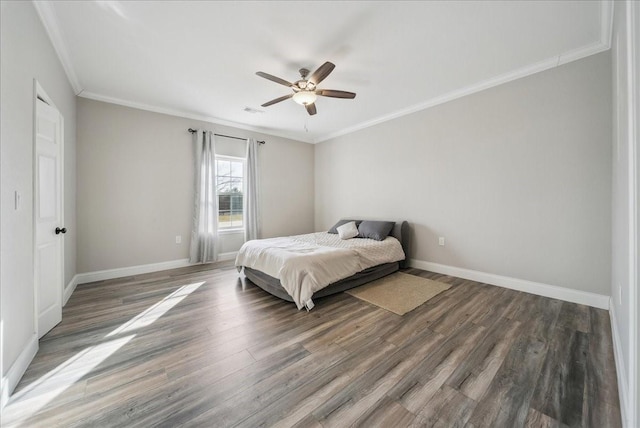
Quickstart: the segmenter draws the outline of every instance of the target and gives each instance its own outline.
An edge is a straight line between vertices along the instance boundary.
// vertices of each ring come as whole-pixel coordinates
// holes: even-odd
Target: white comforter
[[[283,287],[291,296],[299,309],[305,306],[309,309],[314,306],[311,298],[314,293],[330,284],[368,268],[381,264],[399,261],[405,258],[401,245],[397,239],[389,236],[383,241],[359,238],[343,240],[336,234],[320,232],[304,235],[247,241],[240,249],[235,262],[237,268],[246,267],[261,271],[280,280]]]

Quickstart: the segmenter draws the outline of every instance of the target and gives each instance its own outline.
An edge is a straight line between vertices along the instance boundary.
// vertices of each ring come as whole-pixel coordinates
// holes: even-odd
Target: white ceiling
[[[97,1],[34,2],[75,89],[80,96],[270,133],[313,143],[358,129],[607,49],[610,45],[611,3],[603,1],[463,1],[279,2]],[[291,99],[263,109],[261,103],[289,93],[290,89],[254,75],[260,70],[294,82],[300,67],[313,70],[326,61],[334,62],[337,68],[319,87],[357,92],[354,101],[320,97],[316,103],[319,114],[312,117]],[[265,113],[247,113],[245,107],[261,110]]]

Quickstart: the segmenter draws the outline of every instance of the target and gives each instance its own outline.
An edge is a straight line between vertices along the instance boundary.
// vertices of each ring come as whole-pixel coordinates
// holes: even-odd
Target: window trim
[[[243,208],[244,204],[245,195],[244,188],[246,184],[246,157],[241,157],[215,154],[215,161],[222,160],[241,162],[243,167],[243,193],[242,191],[243,199]],[[217,226],[218,234],[230,234],[243,232],[245,231],[244,220],[244,208],[243,211],[243,227],[220,227],[220,224],[218,220],[220,214],[219,199],[217,199],[218,203],[217,208],[218,213],[216,218],[218,223]],[[216,198],[220,198],[217,189],[217,183],[216,185]],[[216,173],[215,177],[217,182],[218,175],[217,166],[216,168]]]

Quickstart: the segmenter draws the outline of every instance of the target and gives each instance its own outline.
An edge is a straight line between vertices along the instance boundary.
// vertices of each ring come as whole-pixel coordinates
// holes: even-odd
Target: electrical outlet
[[[445,246],[445,238],[443,237],[439,237],[438,241],[438,245],[441,246]]]
[[[176,245],[177,244],[181,244],[181,235],[177,235],[175,238]]]

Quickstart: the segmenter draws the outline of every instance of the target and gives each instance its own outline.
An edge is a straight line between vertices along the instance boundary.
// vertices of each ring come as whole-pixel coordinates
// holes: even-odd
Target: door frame
[[[36,214],[35,210],[36,204],[36,188],[37,184],[36,177],[37,172],[36,167],[37,163],[36,154],[37,132],[37,104],[39,98],[46,103],[60,112],[60,110],[55,104],[37,80],[34,78],[33,100],[32,141],[32,208],[31,212],[32,216],[32,228],[33,232],[32,247],[33,273],[34,305],[34,332],[39,338],[38,315],[38,290],[36,278]],[[64,225],[64,203],[65,199],[64,182],[64,152],[65,146],[64,117],[60,114],[60,170],[60,214],[61,224]],[[60,248],[60,285],[61,306],[63,306],[65,285],[64,283],[65,267],[65,251],[64,239],[61,239]]]

